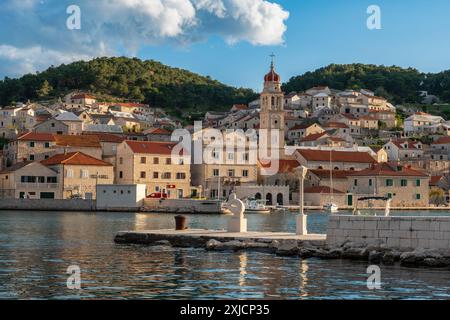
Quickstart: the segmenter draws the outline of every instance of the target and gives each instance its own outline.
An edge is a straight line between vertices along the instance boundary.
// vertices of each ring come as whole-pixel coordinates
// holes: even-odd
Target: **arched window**
[[[284,204],[283,201],[283,194],[279,193],[277,196],[277,203],[278,205],[282,205]]]
[[[273,205],[273,198],[271,193],[268,193],[266,196],[266,204],[269,205]]]
[[[261,193],[256,193],[255,198],[257,200],[261,200],[262,196]]]

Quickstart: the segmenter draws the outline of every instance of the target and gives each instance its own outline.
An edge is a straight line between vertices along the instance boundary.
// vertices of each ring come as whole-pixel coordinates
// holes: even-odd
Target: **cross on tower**
[[[272,59],[271,64],[272,70],[274,67],[274,60],[276,56],[273,52],[270,56]]]

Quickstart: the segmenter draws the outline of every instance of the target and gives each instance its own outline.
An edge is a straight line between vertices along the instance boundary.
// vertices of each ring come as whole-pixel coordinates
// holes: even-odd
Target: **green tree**
[[[37,90],[37,94],[39,98],[45,98],[49,97],[52,91],[53,91],[53,87],[51,86],[47,80],[45,80],[39,90]]]
[[[435,206],[439,206],[445,204],[445,191],[439,188],[432,188],[429,193],[430,203],[434,204]]]

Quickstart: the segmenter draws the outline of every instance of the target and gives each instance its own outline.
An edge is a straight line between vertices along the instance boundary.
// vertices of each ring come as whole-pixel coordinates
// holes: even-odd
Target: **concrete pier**
[[[275,241],[280,242],[284,242],[288,241],[297,243],[297,245],[319,247],[325,246],[326,242],[326,235],[310,234],[303,236],[299,236],[293,233],[259,232],[229,233],[224,230],[212,230],[192,229],[183,231],[167,230],[141,231],[137,231],[119,232],[114,239],[116,243],[129,244],[146,244],[151,245],[163,241],[168,241],[172,246],[189,247],[200,247],[205,248],[209,240],[213,240],[221,242],[239,241],[249,243],[261,243],[270,244]]]

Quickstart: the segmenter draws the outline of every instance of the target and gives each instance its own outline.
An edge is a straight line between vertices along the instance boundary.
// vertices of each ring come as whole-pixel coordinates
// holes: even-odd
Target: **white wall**
[[[450,249],[450,217],[380,217],[358,216],[335,216],[330,216],[327,233],[327,244],[331,247],[339,246],[347,241],[360,244],[371,245],[377,245],[384,244],[391,248],[408,249],[412,248],[433,249]]]
[[[125,209],[136,208],[142,208],[144,200],[146,196],[146,185],[138,184],[140,185],[97,185],[97,209],[102,210],[109,210],[125,208]]]

